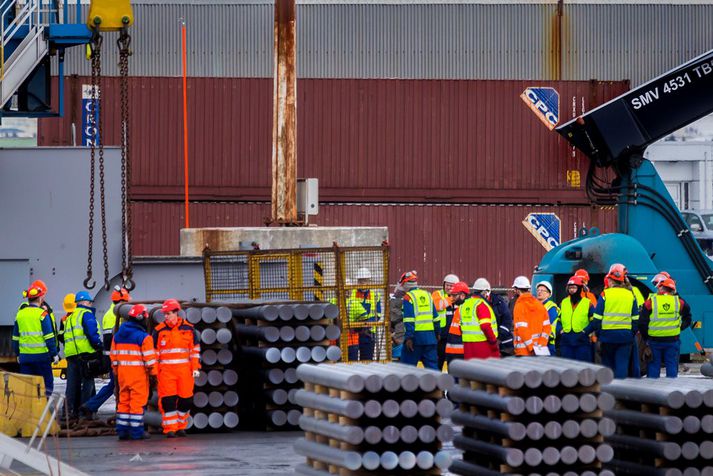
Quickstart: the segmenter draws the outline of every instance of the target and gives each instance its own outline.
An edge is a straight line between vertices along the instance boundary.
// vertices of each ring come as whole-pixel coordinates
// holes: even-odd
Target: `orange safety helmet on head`
[[[624,283],[627,272],[625,265],[618,263],[616,263],[610,266],[609,272],[606,277],[612,280]]]
[[[399,280],[399,284],[403,284],[407,282],[417,282],[418,279],[416,271],[410,271],[402,274]]]
[[[172,311],[180,311],[181,309],[180,303],[177,300],[173,299],[169,299],[165,301],[164,302],[161,309],[164,313]]]
[[[116,303],[122,301],[129,302],[131,298],[128,290],[123,287],[115,286],[111,296],[111,300]]]
[[[41,289],[43,295],[46,294],[48,289],[46,283],[42,280],[35,280],[31,285],[31,287],[35,287]]]
[[[468,286],[465,282],[460,281],[453,285],[453,286],[450,291],[449,295],[454,295],[459,293],[463,293],[467,295],[470,293]]]
[[[45,295],[46,293],[46,288],[41,288],[43,287],[37,286],[34,282],[27,290],[23,291],[23,297],[30,299],[35,299]]]
[[[665,278],[667,279],[662,280],[659,284],[660,287],[664,287],[669,289],[673,292],[676,292],[676,284],[674,280],[670,278]]]
[[[574,276],[576,276],[582,278],[584,284],[586,284],[590,281],[590,277],[588,273],[585,269],[579,269],[575,272]]]
[[[139,304],[132,306],[128,313],[128,316],[134,319],[139,320],[147,319],[149,315],[146,306],[142,304]]]
[[[567,283],[567,286],[573,285],[580,286],[584,286],[584,280],[583,276],[575,274],[574,276],[570,277]]]

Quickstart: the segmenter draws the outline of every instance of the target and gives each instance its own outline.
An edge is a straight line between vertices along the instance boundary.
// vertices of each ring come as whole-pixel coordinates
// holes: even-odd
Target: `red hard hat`
[[[581,277],[585,284],[589,282],[590,278],[589,274],[588,273],[585,269],[578,269],[575,273],[574,275],[580,277]]]
[[[417,272],[415,271],[410,271],[402,274],[399,280],[399,283],[402,284],[408,282],[417,282]]]
[[[674,293],[676,290],[676,284],[674,280],[670,278],[665,279],[659,283],[659,286],[668,288],[672,290]]]
[[[42,290],[42,295],[46,294],[47,290],[47,286],[45,282],[42,280],[36,280],[31,284],[31,288],[32,287],[38,288]]]
[[[130,296],[129,291],[122,287],[116,286],[113,291],[110,299],[114,302],[119,302],[123,301],[126,302],[130,301]]]
[[[467,284],[466,283],[461,281],[454,284],[450,291],[450,294],[453,295],[460,293],[469,294],[470,291]]]
[[[568,285],[584,286],[584,279],[582,275],[575,274],[575,275],[569,278],[567,285],[570,286]]]
[[[607,277],[612,280],[620,282],[624,282],[627,273],[627,269],[624,265],[619,263],[614,263],[610,268]]]
[[[128,313],[129,317],[139,320],[148,318],[148,312],[146,306],[142,304],[139,304],[132,306]]]
[[[27,290],[23,291],[23,297],[31,299],[35,299],[45,295],[46,293],[46,288],[43,289],[42,287],[38,286],[33,283]]]
[[[180,304],[177,300],[173,299],[168,299],[162,304],[162,308],[161,308],[164,313],[172,311],[177,311],[181,310],[181,308]]]

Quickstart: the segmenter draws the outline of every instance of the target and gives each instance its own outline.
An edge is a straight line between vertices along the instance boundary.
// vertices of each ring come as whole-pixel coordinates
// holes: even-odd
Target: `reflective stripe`
[[[178,424],[179,422],[180,421],[176,418],[177,419],[163,420],[162,421],[162,425],[165,425],[163,426]]]
[[[144,423],[142,422],[131,422],[130,421],[129,426],[134,427],[140,427],[144,425]]]
[[[42,336],[44,335],[43,332],[39,331],[40,332],[19,332],[20,336]]]
[[[105,350],[101,353],[106,356],[110,356],[110,352]]]
[[[187,359],[175,359],[163,360],[159,360],[160,365],[161,364],[178,364],[189,363],[189,359],[185,358]]]
[[[522,321],[515,323],[515,325],[516,328],[521,327],[528,327],[528,323],[526,321]]]
[[[113,355],[135,355],[140,356],[142,355],[141,351],[133,350],[126,350],[120,349],[122,350],[116,350],[116,349],[111,351],[112,356]]]
[[[140,361],[115,361],[114,365],[123,366],[145,366],[144,362]]]
[[[191,350],[190,349],[178,348],[174,348],[170,349],[163,349],[159,350],[159,355],[167,354],[172,353],[187,353]]]
[[[141,351],[142,352],[144,356],[148,356],[156,354],[154,349],[149,349],[151,350]]]
[[[46,349],[47,348],[46,344],[42,343],[20,343],[19,346],[21,348],[42,348]]]
[[[178,415],[178,411],[174,411],[176,410],[168,412],[167,411],[164,415],[164,419],[166,417],[171,417],[176,416]]]
[[[109,335],[113,333],[113,329],[109,329],[107,330],[102,330],[102,334],[105,335]]]
[[[130,413],[129,417],[130,419],[143,421],[144,416],[142,415],[144,414],[137,414],[131,415]]]
[[[147,366],[150,366],[156,364],[156,360],[154,359],[152,359],[145,362],[146,367]]]

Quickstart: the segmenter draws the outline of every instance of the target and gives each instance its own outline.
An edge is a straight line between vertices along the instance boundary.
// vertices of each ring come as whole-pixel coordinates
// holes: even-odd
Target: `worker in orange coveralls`
[[[148,316],[147,308],[143,305],[139,304],[132,307],[128,314],[130,319],[121,325],[111,343],[110,357],[114,374],[119,387],[116,420],[116,431],[120,440],[136,440],[149,438],[148,434],[144,432],[144,408],[147,403],[149,395],[149,375],[156,375],[156,354],[153,341],[146,328]]]
[[[178,315],[181,308],[179,303],[174,299],[167,299],[162,306],[162,311],[165,316],[165,321],[155,327],[153,335],[154,342],[158,356],[158,385],[159,407],[161,411],[163,432],[168,438],[181,437],[186,436],[185,429],[187,425],[193,396],[194,380],[199,375],[200,363],[199,359],[200,355],[199,337],[193,326]]]

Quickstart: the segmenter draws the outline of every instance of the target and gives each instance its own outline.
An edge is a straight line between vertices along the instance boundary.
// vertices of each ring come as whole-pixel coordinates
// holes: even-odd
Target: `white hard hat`
[[[546,288],[550,293],[551,294],[553,293],[553,289],[552,284],[548,281],[542,281],[537,283],[537,287],[542,286]]]
[[[477,279],[473,285],[473,290],[476,291],[489,291],[491,290],[491,286],[489,282],[484,278],[483,279],[482,277]]]
[[[357,270],[356,277],[357,280],[364,279],[371,279],[372,277],[370,270],[368,268],[362,267]]]
[[[443,281],[444,283],[455,284],[459,282],[460,280],[457,275],[453,274],[449,274],[444,277]]]
[[[529,289],[532,287],[528,278],[524,276],[519,276],[517,277],[516,277],[513,283],[512,287],[518,289]]]

